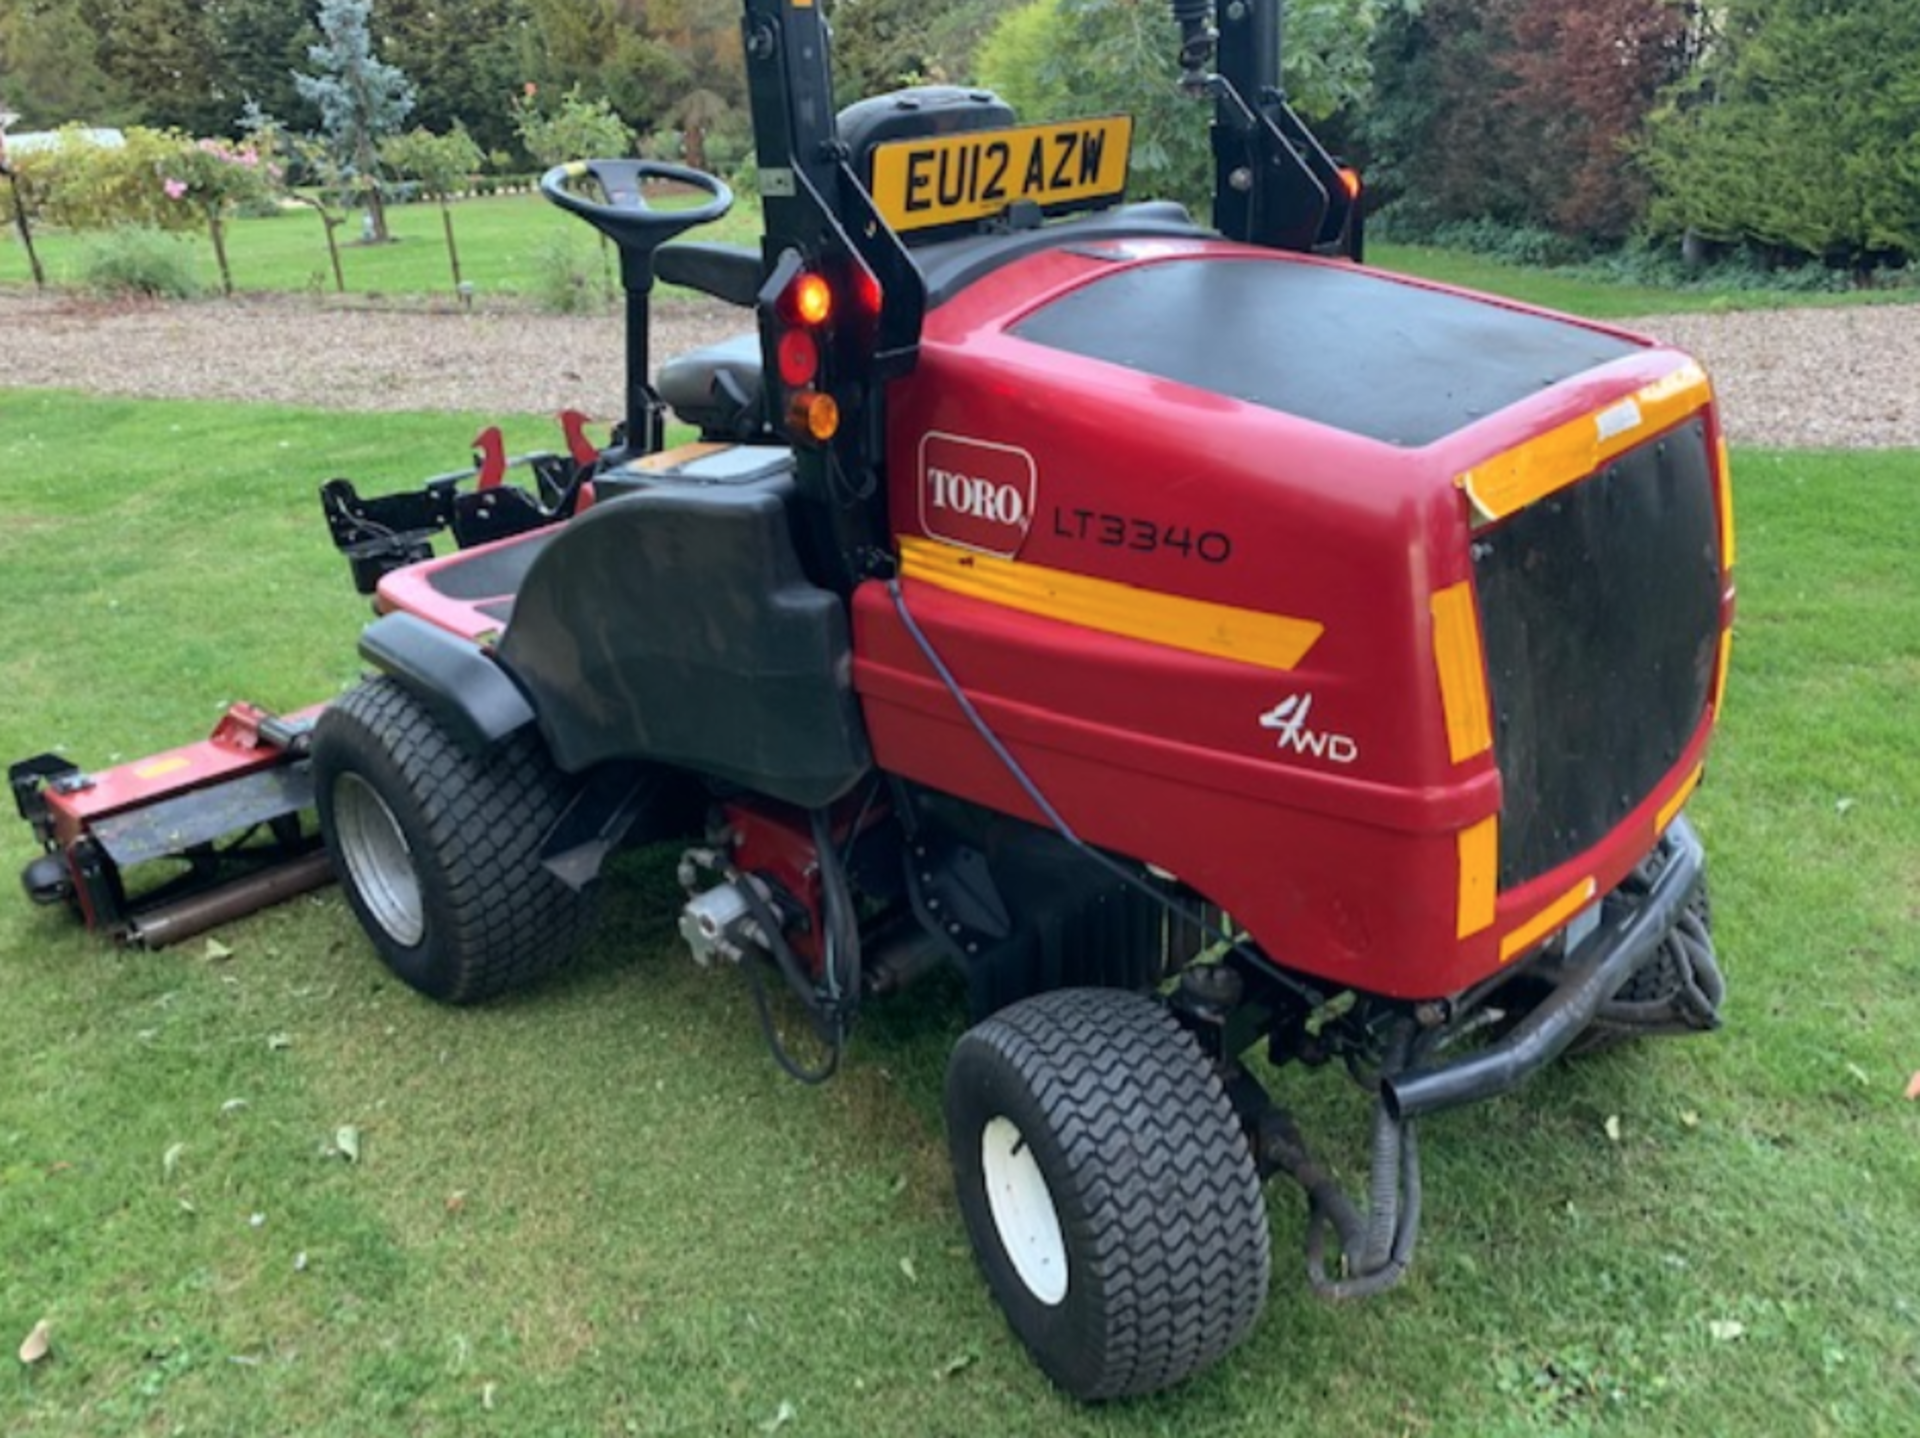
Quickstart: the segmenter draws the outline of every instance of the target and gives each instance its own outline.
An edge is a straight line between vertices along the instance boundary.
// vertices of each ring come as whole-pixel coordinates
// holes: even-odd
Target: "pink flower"
[[[523,93],[528,98],[534,97],[537,93],[538,88],[536,82],[528,81],[523,85]]]
[[[179,200],[185,196],[189,188],[187,184],[176,179],[168,178],[164,183],[163,188],[166,194],[170,199]]]

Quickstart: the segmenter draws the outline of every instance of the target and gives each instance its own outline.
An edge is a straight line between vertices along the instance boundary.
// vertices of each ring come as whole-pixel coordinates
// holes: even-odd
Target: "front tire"
[[[946,1085],[946,1112],[959,1204],[988,1287],[1043,1370],[1066,1392],[1090,1400],[1148,1393],[1173,1385],[1218,1360],[1247,1335],[1264,1305],[1271,1265],[1266,1209],[1250,1148],[1211,1063],[1163,1007],[1149,998],[1117,990],[1058,990],[1009,1006],[965,1034],[951,1056]]]
[[[541,844],[572,796],[576,785],[554,766],[537,732],[525,728],[477,758],[459,745],[421,701],[391,678],[377,676],[325,710],[316,727],[312,750],[320,822],[337,876],[356,915],[388,967],[412,988],[441,1001],[465,1005],[494,997],[552,971],[568,958],[591,926],[596,894],[571,890],[540,864]]]

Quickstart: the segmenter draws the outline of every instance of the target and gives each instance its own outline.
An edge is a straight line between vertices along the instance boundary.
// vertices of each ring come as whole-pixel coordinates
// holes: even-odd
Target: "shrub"
[[[1591,247],[1581,240],[1535,226],[1482,219],[1455,221],[1435,226],[1430,242],[1445,248],[1463,249],[1513,264],[1541,267],[1563,266],[1585,260],[1591,253]]]
[[[529,83],[513,105],[513,122],[520,139],[543,169],[572,160],[624,156],[632,151],[633,133],[605,99],[586,100],[577,84],[559,99],[557,108],[549,112],[543,108],[536,86]]]
[[[539,307],[553,314],[574,314],[596,312],[605,308],[611,299],[601,258],[592,243],[570,232],[556,232],[534,251],[530,294]]]
[[[187,238],[145,227],[129,227],[86,235],[79,246],[79,273],[82,285],[93,293],[113,297],[136,296],[184,299],[195,297],[202,292],[194,246]]]
[[[1715,246],[1703,261],[1689,263],[1678,243],[1640,239],[1578,267],[1577,273],[1606,281],[1709,293],[1808,294],[1844,293],[1859,289],[1896,290],[1912,288],[1920,278],[1911,267],[1831,266],[1787,250],[1751,245]]]
[[[1511,264],[1538,267],[1558,267],[1581,263],[1593,255],[1593,247],[1581,240],[1523,223],[1490,218],[1448,220],[1438,217],[1433,208],[1412,197],[1396,200],[1369,219],[1370,234],[1375,238],[1396,243],[1427,245],[1469,252]]]

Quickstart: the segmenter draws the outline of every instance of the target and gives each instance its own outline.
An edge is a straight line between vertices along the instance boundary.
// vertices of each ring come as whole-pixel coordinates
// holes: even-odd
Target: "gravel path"
[[[0,291],[0,385],[64,387],[131,396],[225,398],[365,410],[390,409],[544,413],[570,406],[609,419],[622,409],[622,327],[614,317],[557,317],[518,311],[460,312],[319,305],[304,299],[265,297],[197,304],[109,304]],[[1731,437],[1737,442],[1790,447],[1920,447],[1920,304],[1666,316],[1623,324],[1670,340],[1703,360],[1719,387]],[[744,329],[749,317],[716,301],[663,301],[655,304],[654,355],[671,355]]]

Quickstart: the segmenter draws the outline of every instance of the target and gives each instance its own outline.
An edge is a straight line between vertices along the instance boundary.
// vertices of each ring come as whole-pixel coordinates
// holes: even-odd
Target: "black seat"
[[[762,400],[761,348],[758,333],[749,332],[681,354],[663,363],[656,379],[660,395],[683,421],[697,426],[705,437],[745,442],[766,437]]]
[[[761,254],[755,247],[719,242],[681,242],[662,246],[654,254],[654,273],[657,280],[693,289],[744,308],[753,308],[764,275]]]

